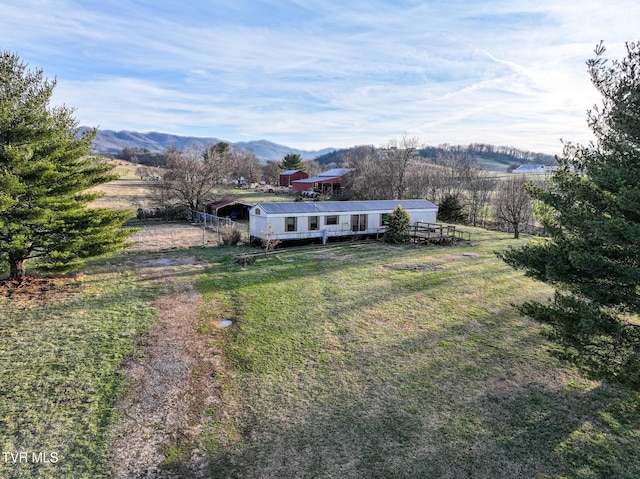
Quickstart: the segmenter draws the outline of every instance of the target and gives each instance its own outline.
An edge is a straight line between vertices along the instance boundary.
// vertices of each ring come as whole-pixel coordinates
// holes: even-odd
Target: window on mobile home
[[[352,215],[351,223],[352,231],[354,232],[361,231],[365,231],[367,228],[367,215],[365,214],[362,214],[358,215]]]
[[[333,216],[329,216],[325,217],[325,224],[328,225],[336,225],[339,223],[337,215],[331,215]]]
[[[309,231],[317,230],[319,229],[319,225],[318,216],[310,216],[309,219]]]
[[[293,232],[297,231],[297,218],[295,217],[286,217],[286,231],[289,232]]]

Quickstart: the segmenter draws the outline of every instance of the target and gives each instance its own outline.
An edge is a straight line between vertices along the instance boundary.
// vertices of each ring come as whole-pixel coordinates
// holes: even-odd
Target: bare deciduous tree
[[[399,144],[396,140],[391,140],[386,148],[381,149],[381,158],[383,167],[388,171],[388,177],[391,180],[389,186],[392,199],[401,199],[405,197],[407,185],[406,178],[409,165],[416,160],[419,155],[417,151],[418,140],[415,138],[409,138],[404,134]]]
[[[216,156],[203,152],[201,148],[195,146],[181,152],[174,148],[167,149],[165,166],[157,171],[157,176],[152,179],[155,200],[161,207],[186,206],[192,211],[202,211],[207,203],[214,201],[216,197],[215,187],[220,184],[221,180],[220,168]]]
[[[369,200],[376,199],[387,199],[389,192],[389,180],[387,172],[384,168],[378,151],[375,147],[367,145],[363,145],[352,148],[347,157],[346,162],[347,166],[354,169],[350,179],[349,188],[346,194],[349,199]]]
[[[262,175],[267,183],[271,184],[275,184],[279,179],[279,175],[282,170],[281,170],[280,166],[280,162],[273,160],[271,160],[266,162],[266,163],[262,168]]]
[[[492,193],[495,189],[498,181],[494,176],[483,170],[475,169],[466,188],[467,207],[469,216],[469,222],[475,226],[482,222],[485,218],[488,207],[490,203]]]
[[[530,224],[533,218],[532,200],[529,194],[525,189],[525,185],[530,181],[525,175],[514,175],[506,179],[501,181],[498,185],[493,202],[495,218],[510,225],[514,231],[514,238],[518,238],[523,227]]]
[[[303,162],[305,166],[305,170],[309,177],[315,177],[319,175],[323,170],[321,166],[317,161],[311,160],[304,160]]]
[[[346,161],[347,166],[356,169],[351,176],[348,194],[350,198],[367,200],[372,199],[399,199],[406,198],[409,190],[408,172],[411,164],[418,160],[417,145],[417,139],[404,136],[401,141],[391,140],[385,147],[377,149],[372,146],[359,146],[352,149]]]
[[[260,164],[258,159],[253,152],[241,150],[233,145],[230,150],[230,160],[227,165],[228,169],[225,176],[227,180],[234,179],[239,186],[243,180],[247,182],[252,182],[259,178],[260,170]]]

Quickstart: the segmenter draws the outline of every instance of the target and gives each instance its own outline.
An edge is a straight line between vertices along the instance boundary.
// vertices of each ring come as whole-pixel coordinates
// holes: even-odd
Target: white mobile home
[[[259,203],[249,210],[251,240],[262,240],[270,230],[272,239],[291,241],[313,239],[321,239],[325,241],[330,238],[359,235],[376,235],[384,232],[387,216],[399,205],[409,213],[412,225],[417,222],[435,223],[438,207],[427,200],[375,200],[371,201],[342,201]]]

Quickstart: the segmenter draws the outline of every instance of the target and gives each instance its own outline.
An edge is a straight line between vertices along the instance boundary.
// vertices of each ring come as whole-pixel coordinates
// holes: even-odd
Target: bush
[[[240,242],[241,238],[241,233],[235,225],[227,225],[222,227],[221,232],[221,237],[222,241],[225,246],[235,246]]]
[[[399,205],[394,211],[388,215],[388,221],[386,227],[384,238],[385,242],[392,243],[399,243],[407,241],[409,238],[409,230],[411,221],[409,213]]]

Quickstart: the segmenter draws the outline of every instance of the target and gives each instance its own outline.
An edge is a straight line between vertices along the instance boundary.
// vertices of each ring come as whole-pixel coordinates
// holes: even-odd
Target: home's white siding
[[[359,210],[334,212],[326,211],[278,213],[267,213],[257,205],[250,212],[250,233],[253,238],[261,239],[270,226],[275,239],[286,240],[296,240],[329,237],[360,235],[375,235],[383,232],[384,228],[381,224],[382,214],[387,214],[393,211],[388,209],[374,210]],[[413,224],[417,222],[436,223],[437,207],[426,209],[407,209]],[[366,215],[367,221],[365,230],[352,231],[352,215]],[[286,217],[296,217],[296,231],[286,231]],[[318,216],[318,230],[309,230],[309,218],[313,216]],[[333,216],[337,216],[337,224],[326,224],[326,219]],[[255,214],[260,208],[260,215]]]
[[[258,238],[263,238],[268,228],[268,218],[264,215],[263,211],[261,215],[254,215],[254,209],[252,208],[249,215],[250,219],[250,236]]]

